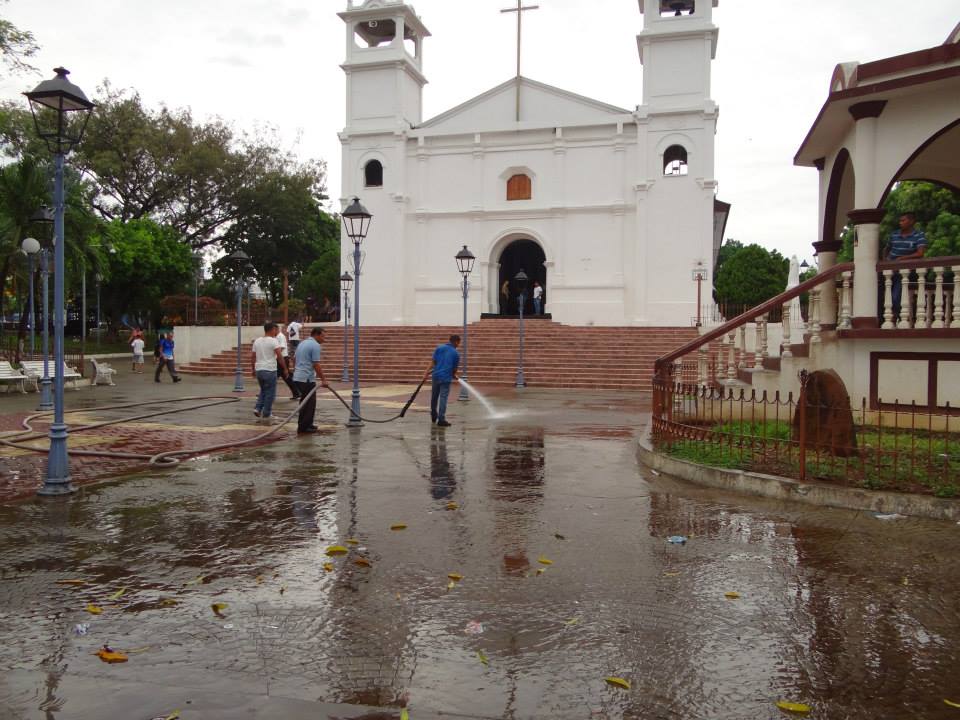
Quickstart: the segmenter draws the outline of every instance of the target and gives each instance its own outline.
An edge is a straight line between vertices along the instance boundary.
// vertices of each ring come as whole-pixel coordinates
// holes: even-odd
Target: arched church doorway
[[[503,249],[499,261],[500,266],[498,287],[500,294],[500,313],[507,315],[519,315],[518,297],[520,292],[514,277],[522,270],[528,277],[528,285],[524,310],[524,315],[532,315],[534,310],[533,297],[534,280],[544,289],[542,313],[547,313],[545,306],[549,301],[546,295],[546,259],[544,251],[535,241],[528,239],[519,239],[512,242]],[[508,295],[505,302],[502,292],[504,282],[508,282]]]

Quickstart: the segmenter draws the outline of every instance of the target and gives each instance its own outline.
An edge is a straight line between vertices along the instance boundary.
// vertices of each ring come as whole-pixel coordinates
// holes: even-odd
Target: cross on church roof
[[[517,0],[517,4],[516,8],[501,9],[500,13],[510,13],[515,12],[517,15],[517,59],[516,82],[516,119],[519,123],[520,117],[520,88],[521,66],[521,45],[522,23],[522,13],[525,11],[538,9],[539,5],[522,6],[522,0]]]

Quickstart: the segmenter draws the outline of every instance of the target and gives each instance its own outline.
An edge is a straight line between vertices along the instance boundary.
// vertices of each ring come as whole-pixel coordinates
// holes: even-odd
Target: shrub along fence
[[[950,407],[930,409],[912,404],[878,402],[872,409],[865,400],[845,406],[819,403],[801,391],[801,397],[760,394],[740,388],[711,386],[655,378],[652,436],[657,449],[670,455],[709,466],[754,471],[799,479],[827,481],[849,486],[925,493],[954,498],[960,491],[960,412]],[[801,385],[806,387],[806,374],[801,375]]]

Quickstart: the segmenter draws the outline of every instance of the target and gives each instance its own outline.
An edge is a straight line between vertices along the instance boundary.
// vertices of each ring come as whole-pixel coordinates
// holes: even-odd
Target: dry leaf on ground
[[[623,678],[610,676],[612,677],[606,677],[605,680],[608,684],[621,688],[621,689],[630,690],[631,686],[629,681]]]
[[[811,706],[801,703],[797,703],[789,701],[776,701],[776,706],[780,709],[788,712],[800,714],[808,714],[811,710]]]
[[[227,603],[218,602],[211,604],[211,608],[215,615],[220,618],[224,618],[225,617],[222,612],[224,610],[228,607]]]
[[[91,603],[84,608],[89,613],[95,615],[99,615],[103,613],[103,609],[100,607]]]

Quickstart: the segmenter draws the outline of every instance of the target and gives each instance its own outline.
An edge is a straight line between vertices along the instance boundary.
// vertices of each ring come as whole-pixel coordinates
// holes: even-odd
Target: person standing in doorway
[[[302,328],[303,327],[298,318],[295,317],[293,321],[288,324],[287,329],[287,336],[289,343],[289,352],[291,356],[295,356],[296,351],[301,339],[300,336]]]
[[[289,344],[285,332],[285,327],[280,323],[277,338],[280,345],[282,360],[277,363],[277,371],[284,380],[291,393],[291,400],[299,400],[299,394],[292,380],[292,370],[289,355]]]
[[[310,337],[299,344],[295,354],[294,383],[303,402],[300,408],[298,422],[298,434],[316,433],[318,429],[314,422],[316,406],[316,394],[315,390],[318,377],[322,387],[328,387],[321,364],[322,344],[324,340],[324,330],[320,327],[314,327],[311,331]]]
[[[510,285],[509,280],[504,280],[504,281],[500,289],[500,311],[501,315],[505,315],[509,313],[509,307]]]
[[[431,364],[424,376],[424,380],[430,377],[432,382],[431,405],[431,419],[438,427],[449,427],[450,423],[446,420],[445,416],[451,381],[458,379],[457,372],[460,358],[457,348],[461,341],[460,335],[455,334],[450,336],[448,342],[437,347],[434,352]]]
[[[155,372],[155,382],[159,383],[162,370],[166,367],[174,383],[179,383],[181,379],[176,371],[174,359],[174,334],[171,330],[159,339],[159,349],[160,355]]]
[[[278,372],[282,371],[286,377],[286,368],[282,366],[282,358],[280,344],[277,338],[279,331],[278,324],[268,321],[264,326],[264,335],[253,342],[251,358],[253,374],[257,381],[260,389],[254,411],[255,416],[267,422],[271,422],[272,408],[276,393]]]
[[[543,289],[538,281],[534,281],[533,286],[533,293],[534,315],[542,315],[542,305]]]

